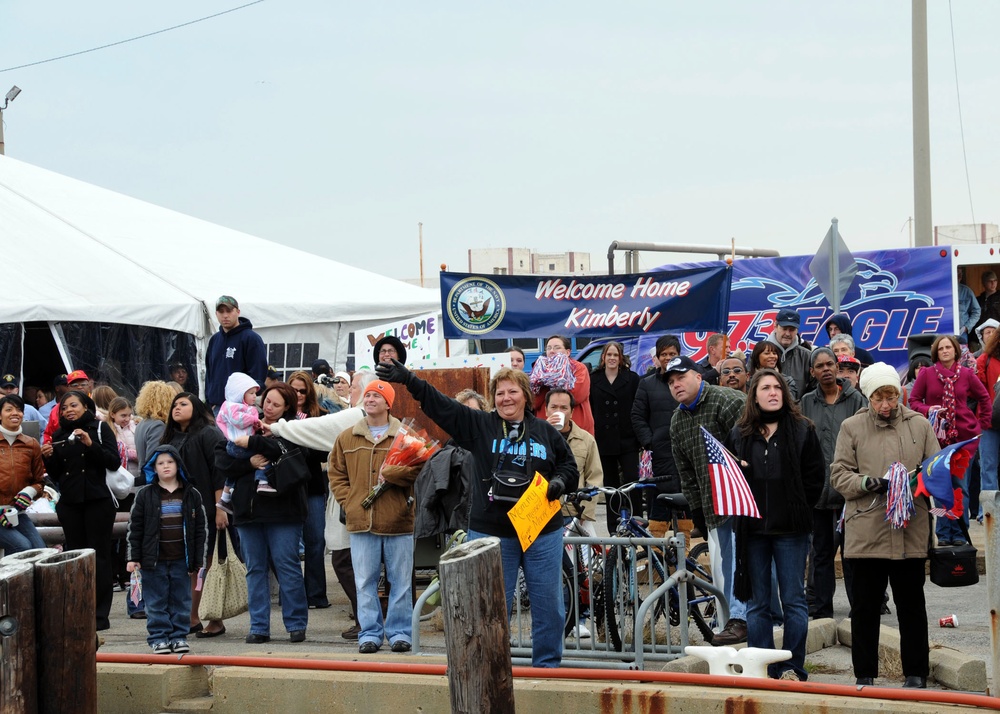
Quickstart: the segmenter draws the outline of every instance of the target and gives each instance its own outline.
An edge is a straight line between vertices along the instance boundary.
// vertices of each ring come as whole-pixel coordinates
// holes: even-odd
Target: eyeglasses
[[[744,368],[740,367],[736,367],[732,368],[725,368],[721,370],[721,374],[724,375],[737,374],[741,374],[745,372]]]
[[[890,398],[884,397],[872,397],[870,401],[872,405],[887,405],[891,407],[896,406],[899,401],[899,395]]]
[[[308,390],[303,388],[294,388],[295,392],[301,395],[306,395],[308,394]]]
[[[397,353],[396,349],[391,347],[386,348],[381,348],[378,355],[396,355]]]

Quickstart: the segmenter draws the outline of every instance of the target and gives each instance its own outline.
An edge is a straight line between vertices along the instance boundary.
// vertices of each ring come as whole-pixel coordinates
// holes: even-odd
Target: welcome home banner
[[[557,334],[585,337],[613,337],[687,331],[721,331],[727,327],[730,293],[731,269],[724,265],[615,276],[504,276],[442,272],[440,277],[444,336],[449,339],[474,338],[511,338]]]

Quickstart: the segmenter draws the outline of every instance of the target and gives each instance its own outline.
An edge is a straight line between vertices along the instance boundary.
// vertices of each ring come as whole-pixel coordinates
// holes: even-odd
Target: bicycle
[[[637,543],[633,545],[610,547],[605,555],[603,585],[605,620],[609,643],[618,652],[634,646],[635,618],[643,601],[678,568],[675,548],[650,547],[646,544]],[[685,583],[683,589],[689,616],[707,643],[711,641],[716,618],[715,596],[698,585],[699,580],[712,585],[711,574],[696,560],[700,554],[693,551],[685,557],[684,567],[695,576],[693,580]],[[648,522],[631,514],[628,493],[635,489],[656,488],[656,482],[632,482],[620,488],[605,487],[586,489],[577,493],[581,499],[594,498],[599,492],[606,495],[609,509],[617,502],[620,506],[620,521],[613,536],[628,539],[655,537],[647,530]],[[674,584],[663,597],[654,602],[651,610],[650,627],[654,627],[657,620],[666,615],[673,626],[680,625],[680,589]],[[661,494],[658,498],[672,504],[672,530],[677,531],[676,510],[686,510],[687,504],[681,494]]]

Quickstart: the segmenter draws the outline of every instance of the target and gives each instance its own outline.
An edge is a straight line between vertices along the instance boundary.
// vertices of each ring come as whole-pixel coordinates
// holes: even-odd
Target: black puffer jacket
[[[139,490],[132,508],[126,540],[128,545],[127,557],[129,561],[139,562],[143,568],[150,569],[156,566],[159,554],[162,496],[154,467],[156,457],[161,453],[170,454],[178,463],[180,487],[183,491],[182,508],[185,548],[185,560],[189,574],[195,572],[203,566],[206,560],[207,532],[206,518],[201,495],[196,487],[191,483],[183,461],[177,449],[170,445],[160,445],[152,453],[143,468],[147,484]]]
[[[255,469],[247,459],[235,459],[226,452],[226,440],[217,443],[215,453],[215,471],[223,481],[231,478],[235,483],[232,496],[233,520],[235,526],[255,524],[282,523],[305,523],[307,512],[306,485],[299,487],[281,495],[257,495],[254,477]],[[281,456],[281,450],[277,443],[278,437],[266,437],[254,435],[249,438],[249,450],[264,455],[272,462]],[[287,449],[300,448],[289,442],[283,440]]]
[[[53,437],[53,454],[44,460],[48,474],[59,485],[60,499],[68,503],[82,503],[87,501],[109,499],[113,498],[106,482],[107,469],[116,469],[121,466],[121,458],[118,452],[116,439],[109,425],[98,421],[90,411],[74,422],[61,422]],[[90,447],[85,447],[80,439],[67,440],[76,428],[82,428],[90,437],[92,443]]]
[[[653,471],[656,477],[669,477],[667,481],[661,484],[660,492],[669,493],[679,492],[681,488],[680,480],[673,456],[670,433],[671,419],[678,405],[671,393],[663,375],[657,372],[642,378],[639,382],[631,415],[633,430],[641,448],[651,450]]]

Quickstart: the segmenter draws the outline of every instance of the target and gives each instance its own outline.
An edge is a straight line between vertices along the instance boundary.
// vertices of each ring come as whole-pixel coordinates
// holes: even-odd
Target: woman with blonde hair
[[[176,395],[174,391],[167,383],[160,380],[152,380],[143,384],[137,397],[135,407],[135,414],[141,419],[136,426],[135,441],[138,463],[143,465],[160,443],[170,413],[173,400]]]

